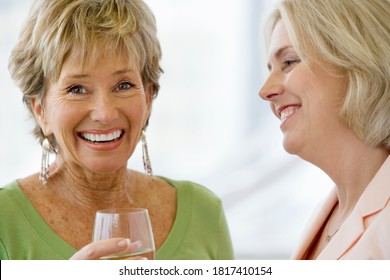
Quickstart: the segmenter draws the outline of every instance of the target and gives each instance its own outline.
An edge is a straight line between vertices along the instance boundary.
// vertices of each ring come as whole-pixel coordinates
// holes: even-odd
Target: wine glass
[[[145,257],[148,259],[155,259],[155,250],[154,239],[151,225],[148,210],[143,208],[118,208],[114,209],[110,209],[100,210],[96,212],[93,233],[93,241],[108,239],[117,237],[130,239],[131,243],[136,242],[140,242],[140,246],[137,250],[129,252],[120,252],[103,257],[100,259],[122,259],[130,257]]]

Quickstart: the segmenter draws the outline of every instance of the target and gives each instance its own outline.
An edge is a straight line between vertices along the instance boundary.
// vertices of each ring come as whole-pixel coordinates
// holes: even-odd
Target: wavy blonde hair
[[[80,59],[82,65],[93,63],[96,58],[104,52],[111,55],[133,58],[137,60],[144,85],[151,83],[153,87],[153,99],[157,96],[159,89],[159,78],[162,72],[160,65],[161,53],[160,44],[157,37],[155,18],[148,6],[141,0],[38,0],[33,5],[18,41],[11,54],[9,68],[12,77],[23,93],[23,100],[32,114],[31,101],[34,98],[44,99],[45,93],[45,86],[48,81],[54,81],[58,80],[64,61],[71,54],[76,54]],[[37,122],[33,133],[41,143],[45,137]],[[55,146],[55,138],[51,136],[50,142]]]
[[[277,22],[283,20],[292,43],[302,60],[309,63],[327,62],[343,72],[348,80],[348,88],[340,109],[340,116],[355,132],[360,137],[371,146],[383,146],[390,150],[390,0],[384,0],[292,0],[282,0],[276,9],[271,13],[265,26],[265,33],[266,45],[269,45],[271,34]]]

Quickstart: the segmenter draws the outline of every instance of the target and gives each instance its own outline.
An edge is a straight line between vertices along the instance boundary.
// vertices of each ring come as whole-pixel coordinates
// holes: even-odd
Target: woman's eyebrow
[[[291,45],[287,45],[285,46],[280,48],[272,55],[277,58],[281,56],[282,53],[288,49],[293,48],[293,46]]]
[[[113,76],[115,75],[119,75],[127,73],[134,73],[135,71],[134,69],[128,68],[129,69],[124,69],[115,71],[113,74]]]

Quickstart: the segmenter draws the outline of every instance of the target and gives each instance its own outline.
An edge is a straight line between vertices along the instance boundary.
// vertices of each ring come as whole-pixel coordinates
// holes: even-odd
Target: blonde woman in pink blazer
[[[314,216],[304,233],[302,240],[293,255],[292,259],[390,259],[390,61],[390,0],[334,0],[330,1],[316,0],[283,0],[269,17],[265,29],[269,75],[262,86],[259,93],[262,99],[269,101],[273,112],[281,121],[280,128],[283,134],[283,146],[288,153],[294,154],[319,167],[330,176],[336,186]]]

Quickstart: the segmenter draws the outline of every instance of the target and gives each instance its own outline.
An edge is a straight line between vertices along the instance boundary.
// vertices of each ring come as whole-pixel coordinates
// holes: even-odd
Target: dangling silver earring
[[[49,160],[50,148],[51,146],[47,138],[45,138],[41,144],[42,148],[41,168],[40,174],[39,175],[39,179],[43,185],[46,185],[49,175]]]
[[[142,149],[142,157],[144,166],[145,174],[151,176],[153,176],[153,174],[150,159],[149,157],[147,144],[146,140],[146,136],[144,131],[143,129],[141,133]]]

